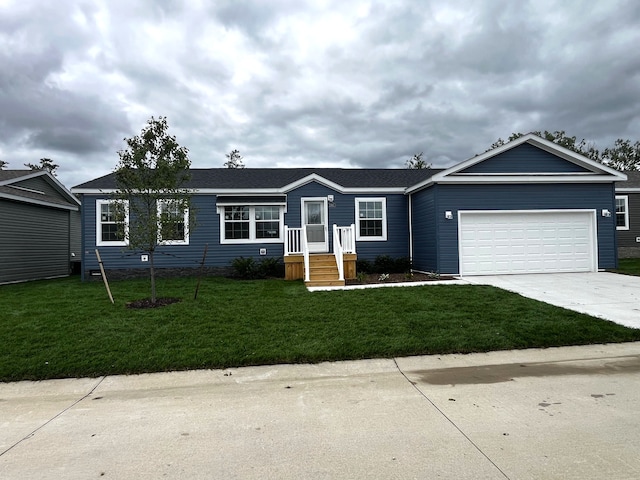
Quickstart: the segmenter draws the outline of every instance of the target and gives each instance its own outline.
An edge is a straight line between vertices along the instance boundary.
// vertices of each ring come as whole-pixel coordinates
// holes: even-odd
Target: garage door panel
[[[459,239],[461,274],[466,275],[592,271],[596,269],[595,222],[592,211],[571,211],[517,212],[501,211],[499,212],[460,212]]]

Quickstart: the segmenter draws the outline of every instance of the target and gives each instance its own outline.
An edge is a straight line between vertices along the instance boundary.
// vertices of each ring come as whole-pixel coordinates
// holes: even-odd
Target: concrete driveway
[[[640,343],[622,344],[499,352],[484,354],[431,356],[304,365],[282,365],[232,369],[0,384],[0,479],[185,479],[365,479],[640,479]]]
[[[640,328],[640,277],[603,272],[596,273],[574,273],[511,275],[467,277],[462,278],[468,283],[490,285],[517,293],[523,296],[611,321],[633,328]]]

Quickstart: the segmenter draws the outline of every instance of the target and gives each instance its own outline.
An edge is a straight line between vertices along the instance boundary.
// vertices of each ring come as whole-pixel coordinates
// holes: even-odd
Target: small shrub
[[[258,263],[252,258],[239,257],[232,260],[231,264],[235,275],[236,276],[243,279],[254,279],[259,278],[260,272],[260,268]]]
[[[387,273],[383,273],[379,276],[378,280],[381,282],[383,282],[389,279],[390,275]]]
[[[393,258],[387,255],[381,255],[376,257],[373,268],[375,273],[405,273],[411,270],[411,260],[407,257],[403,257]]]
[[[392,273],[409,273],[411,270],[412,265],[409,257],[399,257],[395,259],[394,272]]]
[[[284,264],[280,261],[281,259],[277,257],[266,257],[261,260],[259,264],[259,268],[264,277],[275,277],[279,278],[284,277]]]
[[[391,257],[387,255],[380,255],[375,258],[374,265],[374,272],[381,274],[387,272],[393,272],[395,265],[395,260]]]
[[[359,283],[366,283],[367,273],[363,271],[358,271],[356,277]]]
[[[437,272],[428,272],[427,274],[428,278],[433,279],[438,279],[440,278],[440,274]]]
[[[231,263],[234,272],[234,276],[244,279],[258,279],[270,277],[284,277],[283,265],[278,257],[270,257],[264,258],[258,261],[251,257],[239,257],[234,259]]]
[[[371,261],[364,259],[357,259],[356,262],[356,271],[359,273],[366,273],[364,274],[374,273],[373,268]]]

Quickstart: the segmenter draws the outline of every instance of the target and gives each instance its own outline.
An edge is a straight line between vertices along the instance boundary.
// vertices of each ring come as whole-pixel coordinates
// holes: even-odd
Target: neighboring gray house
[[[46,171],[18,170],[0,170],[0,217],[2,221],[0,232],[0,284],[47,278],[58,277],[69,275],[72,269],[78,270],[81,257],[81,245],[80,204],[77,198],[58,181],[53,175]]]
[[[616,182],[616,224],[618,243],[618,252],[619,258],[640,258],[640,172],[636,171],[626,171],[627,181]]]
[[[530,134],[443,170],[306,168],[270,169],[192,169],[188,187],[192,192],[198,228],[164,242],[158,252],[156,267],[170,269],[197,268],[207,244],[206,268],[227,268],[236,257],[284,257],[287,278],[305,278],[309,284],[338,284],[355,275],[355,260],[373,260],[379,255],[410,258],[415,271],[463,275],[597,271],[618,266],[614,183],[625,181],[625,175],[542,138]],[[118,232],[126,228],[127,219],[117,219],[109,203],[116,186],[114,173],[73,187],[72,191],[81,197],[83,220],[83,277],[99,272],[94,250],[98,248],[107,270],[148,269],[147,255],[127,253],[127,239]],[[324,275],[331,262],[332,274]]]

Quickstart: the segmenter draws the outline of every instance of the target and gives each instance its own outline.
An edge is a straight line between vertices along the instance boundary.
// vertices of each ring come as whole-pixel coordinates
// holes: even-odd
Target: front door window
[[[327,203],[323,200],[304,200],[303,220],[306,231],[309,250],[313,252],[326,252],[328,248],[327,242],[326,213]]]

